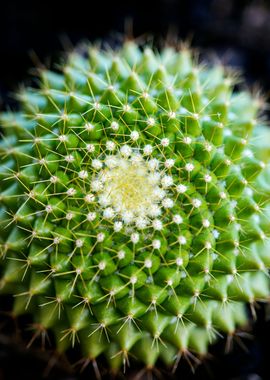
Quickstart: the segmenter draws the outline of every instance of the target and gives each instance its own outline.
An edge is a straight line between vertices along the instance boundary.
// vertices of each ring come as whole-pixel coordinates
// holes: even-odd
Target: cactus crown
[[[54,332],[57,350],[63,352],[73,345],[80,345],[83,357],[94,360],[101,354],[105,355],[111,368],[117,370],[130,354],[151,368],[159,357],[169,366],[184,352],[192,351],[203,355],[218,332],[233,334],[236,328],[246,323],[245,303],[265,299],[270,295],[267,269],[270,265],[269,223],[270,174],[267,162],[269,155],[262,146],[259,150],[253,129],[259,131],[258,113],[261,103],[248,92],[233,92],[234,77],[226,74],[222,65],[211,67],[196,64],[189,50],[165,47],[159,53],[148,47],[141,49],[133,42],[127,42],[117,51],[104,51],[91,45],[85,54],[76,51],[68,55],[58,72],[41,70],[38,88],[26,88],[18,94],[21,109],[17,112],[3,112],[0,119],[5,133],[0,146],[1,164],[0,169],[1,293],[14,294],[13,315],[31,313],[36,324]]]

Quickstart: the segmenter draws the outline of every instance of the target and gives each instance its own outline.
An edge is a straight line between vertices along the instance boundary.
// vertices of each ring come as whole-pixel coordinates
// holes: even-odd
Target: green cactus
[[[18,95],[20,111],[1,113],[1,124],[4,132],[0,147],[0,207],[0,293],[14,295],[12,315],[30,314],[40,330],[54,332],[56,349],[61,353],[74,346],[79,347],[83,358],[94,362],[102,353],[112,370],[117,371],[133,357],[151,369],[159,358],[168,366],[174,366],[182,354],[193,352],[203,356],[219,333],[233,335],[236,329],[247,324],[246,304],[268,299],[270,292],[268,270],[270,266],[270,190],[269,145],[260,136],[264,131],[259,120],[262,102],[250,93],[234,91],[235,75],[227,73],[221,65],[198,65],[190,50],[165,47],[158,52],[148,46],[141,48],[129,40],[118,51],[104,50],[92,45],[87,46],[87,53],[76,50],[68,55],[56,71],[39,70],[38,86],[21,90]]]

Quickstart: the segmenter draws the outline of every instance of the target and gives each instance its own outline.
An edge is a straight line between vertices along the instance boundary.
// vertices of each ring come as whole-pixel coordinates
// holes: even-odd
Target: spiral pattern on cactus
[[[83,357],[94,360],[104,353],[111,368],[117,371],[131,356],[151,367],[160,358],[171,367],[183,353],[192,352],[204,354],[220,332],[231,335],[247,322],[245,304],[269,298],[270,171],[269,166],[269,153],[254,133],[262,131],[258,117],[261,108],[260,99],[247,92],[234,92],[235,78],[220,65],[212,66],[199,65],[189,50],[184,47],[179,51],[165,46],[159,53],[148,46],[141,48],[129,40],[117,51],[103,50],[92,45],[87,47],[87,54],[77,51],[70,53],[57,71],[41,69],[37,88],[25,88],[19,94],[20,111],[1,113],[1,124],[5,133],[0,144],[0,170],[0,245],[0,293],[14,295],[13,315],[29,313],[39,328],[53,331],[58,351],[63,352],[75,345],[80,347]]]

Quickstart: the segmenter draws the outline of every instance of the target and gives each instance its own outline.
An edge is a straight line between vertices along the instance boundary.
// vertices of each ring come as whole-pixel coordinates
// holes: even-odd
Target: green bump
[[[182,354],[188,355],[188,350],[203,356],[220,333],[231,335],[248,321],[244,304],[269,299],[270,291],[268,272],[270,265],[269,246],[270,224],[270,134],[259,120],[261,100],[246,92],[236,92],[233,79],[222,66],[198,65],[188,48],[177,51],[169,47],[157,51],[148,46],[140,47],[134,42],[126,42],[118,51],[102,50],[90,44],[85,53],[72,52],[56,71],[40,70],[39,88],[26,88],[18,94],[19,112],[1,112],[0,118],[3,135],[0,145],[0,293],[14,296],[13,315],[31,314],[34,323],[54,333],[56,349],[62,354],[76,346],[86,361],[99,362],[99,356],[105,357],[112,373],[137,360],[151,370],[159,359],[167,366],[175,368]]]

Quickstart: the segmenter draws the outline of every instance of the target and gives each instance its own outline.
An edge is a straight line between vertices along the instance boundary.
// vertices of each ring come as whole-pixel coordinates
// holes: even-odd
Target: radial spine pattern
[[[1,123],[4,133],[0,146],[1,165],[0,170],[0,293],[14,295],[13,314],[17,316],[27,313],[32,315],[34,325],[54,333],[57,351],[64,352],[72,346],[79,346],[84,358],[95,360],[102,354],[106,357],[110,368],[117,371],[131,356],[151,367],[160,359],[171,367],[182,354],[190,351],[203,355],[219,333],[231,335],[247,322],[245,304],[268,299],[269,293],[270,240],[270,191],[269,148],[259,144],[253,130],[260,132],[258,117],[261,101],[247,92],[233,92],[234,75],[226,75],[222,65],[210,67],[197,64],[188,49],[176,50],[167,46],[158,52],[148,47],[140,48],[133,42],[127,42],[117,51],[103,50],[91,45],[87,49],[87,54],[76,51],[68,55],[58,71],[40,70],[38,88],[26,88],[19,93],[20,111],[1,113]]]

